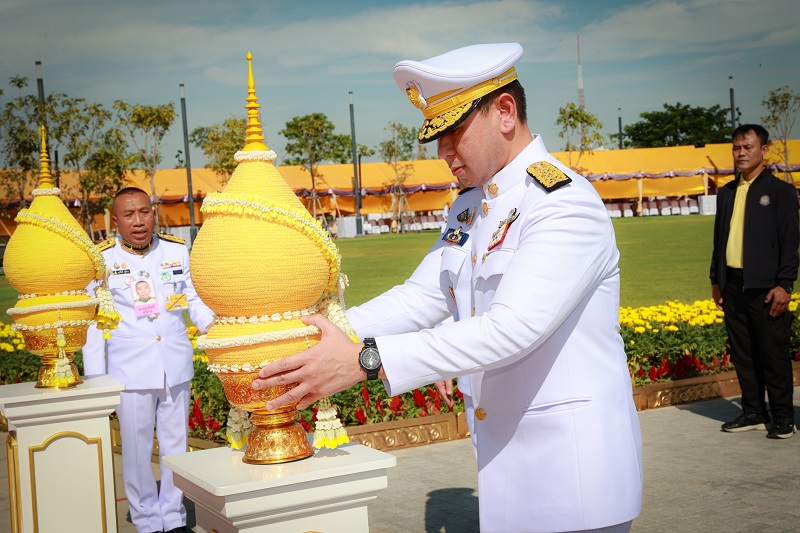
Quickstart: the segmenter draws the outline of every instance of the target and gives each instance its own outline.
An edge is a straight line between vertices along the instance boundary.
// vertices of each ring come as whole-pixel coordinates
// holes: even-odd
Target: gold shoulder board
[[[540,161],[530,165],[527,169],[527,173],[544,187],[547,192],[551,192],[571,182],[571,178],[551,163],[546,161]]]
[[[109,238],[101,242],[96,245],[96,246],[100,252],[104,251],[114,246],[117,239],[113,238]]]
[[[182,244],[185,244],[185,240],[179,237],[173,235],[160,233],[158,235],[159,239],[160,238],[167,241],[174,242]]]

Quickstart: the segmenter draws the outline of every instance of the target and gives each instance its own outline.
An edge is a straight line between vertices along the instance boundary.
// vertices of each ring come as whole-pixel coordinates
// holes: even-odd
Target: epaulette
[[[549,193],[571,182],[571,178],[550,162],[544,161],[539,161],[526,168],[527,173],[539,183]]]
[[[473,187],[467,187],[462,189],[458,192],[458,196],[459,196],[475,188]]]
[[[114,246],[117,239],[113,238],[109,238],[101,242],[96,245],[97,249],[102,252]]]
[[[158,235],[159,238],[167,241],[174,242],[182,244],[185,244],[185,239],[172,235],[168,234],[160,233]]]

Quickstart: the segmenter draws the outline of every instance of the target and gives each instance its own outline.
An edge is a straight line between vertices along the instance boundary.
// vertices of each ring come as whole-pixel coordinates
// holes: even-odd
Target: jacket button
[[[156,336],[156,340],[159,341],[161,340],[161,337],[160,336]]]
[[[475,411],[475,417],[479,420],[484,420],[486,416],[486,411],[482,408],[477,408]]]

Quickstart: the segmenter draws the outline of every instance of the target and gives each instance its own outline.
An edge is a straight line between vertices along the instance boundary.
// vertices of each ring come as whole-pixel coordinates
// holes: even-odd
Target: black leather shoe
[[[765,418],[763,416],[755,414],[743,414],[731,421],[724,423],[721,427],[723,431],[732,433],[749,431],[754,430],[766,430]]]
[[[785,439],[793,437],[795,430],[793,420],[786,418],[776,418],[770,426],[770,428],[767,434],[767,438],[774,439]]]

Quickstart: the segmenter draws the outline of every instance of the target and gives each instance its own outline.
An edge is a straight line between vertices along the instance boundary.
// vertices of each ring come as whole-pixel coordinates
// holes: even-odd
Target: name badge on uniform
[[[130,269],[116,269],[118,270],[113,270],[111,271],[111,275],[119,275],[128,274],[130,273]]]
[[[188,299],[186,293],[177,293],[175,294],[171,294],[167,296],[165,304],[167,311],[180,311],[189,309]]]
[[[457,229],[448,229],[442,239],[446,242],[453,245],[462,246],[469,239],[469,234],[463,232],[460,225]]]
[[[155,290],[152,281],[148,274],[133,280],[130,284],[131,290],[131,296],[133,300],[135,316],[140,317],[147,316],[148,318],[157,314],[159,310],[157,300],[155,296]]]
[[[505,220],[501,221],[498,228],[493,234],[487,249],[487,252],[500,245],[503,241],[511,224],[517,219],[519,215],[516,208],[515,208],[510,211],[508,216]]]

